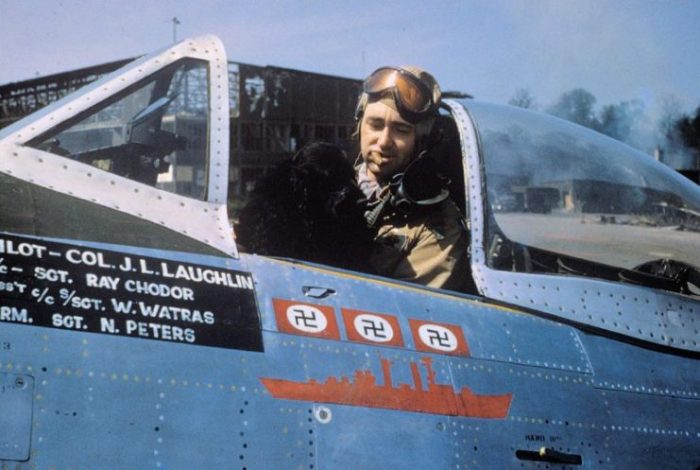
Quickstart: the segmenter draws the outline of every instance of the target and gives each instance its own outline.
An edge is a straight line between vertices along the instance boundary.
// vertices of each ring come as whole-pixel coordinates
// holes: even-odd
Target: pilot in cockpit
[[[366,219],[375,232],[376,247],[369,261],[379,274],[428,286],[468,292],[473,289],[468,260],[468,235],[464,217],[450,197],[448,189],[449,180],[440,174],[433,126],[439,115],[438,110],[441,98],[440,87],[433,76],[420,68],[412,67],[382,67],[373,72],[364,82],[356,113],[360,143],[360,154],[355,165],[357,180],[369,203]]]

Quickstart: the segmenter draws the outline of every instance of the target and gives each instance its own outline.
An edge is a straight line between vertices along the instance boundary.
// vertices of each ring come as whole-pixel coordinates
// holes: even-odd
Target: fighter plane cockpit
[[[488,215],[486,229],[487,264],[491,267],[526,272],[545,272],[580,275],[627,282],[689,294],[700,295],[700,259],[696,250],[700,225],[700,199],[695,185],[651,157],[607,137],[550,117],[516,110],[470,103],[469,110],[478,122],[485,168],[488,199]]]
[[[598,133],[546,115],[492,104],[470,101],[452,104],[452,113],[461,124],[467,170],[469,207],[472,226],[472,266],[475,282],[484,296],[529,308],[599,330],[674,348],[698,351],[697,329],[687,327],[694,323],[694,299],[700,292],[700,260],[697,255],[700,208],[700,197],[696,185],[652,157]]]
[[[451,192],[469,222],[471,267],[476,290],[473,294],[433,288],[308,260],[247,252],[228,214],[229,159],[240,158],[230,144],[230,88],[226,55],[220,39],[204,35],[141,58],[0,131],[0,463],[5,467],[212,468],[697,468],[700,413],[699,253],[700,189],[649,156],[599,134],[539,113],[469,100],[444,100]],[[275,223],[284,244],[292,232]],[[347,256],[348,248],[340,243],[333,250]]]
[[[53,103],[31,116],[1,130],[0,139],[4,151],[17,158],[4,161],[2,183],[8,194],[15,195],[3,202],[4,212],[3,229],[14,233],[179,250],[197,253],[237,255],[226,210],[228,167],[229,135],[227,62],[219,39],[206,36],[200,40],[189,40],[139,59]]]

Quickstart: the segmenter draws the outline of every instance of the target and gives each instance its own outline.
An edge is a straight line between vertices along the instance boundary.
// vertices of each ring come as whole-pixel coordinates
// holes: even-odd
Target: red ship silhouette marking
[[[381,358],[384,382],[381,386],[376,383],[376,377],[368,370],[356,370],[352,381],[347,377],[329,377],[323,384],[313,379],[306,382],[300,382],[271,378],[261,378],[260,380],[274,398],[360,406],[456,416],[497,419],[506,418],[512,399],[512,393],[500,395],[476,395],[466,386],[458,393],[449,385],[435,383],[435,373],[432,367],[432,358],[424,357],[421,361],[427,372],[427,389],[423,388],[422,379],[416,362],[410,363],[415,389],[408,384],[393,386],[391,376],[391,360]]]

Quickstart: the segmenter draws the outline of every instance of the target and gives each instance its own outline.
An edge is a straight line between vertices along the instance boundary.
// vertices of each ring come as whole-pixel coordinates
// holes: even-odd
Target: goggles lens
[[[410,73],[400,68],[391,68],[385,67],[377,70],[370,75],[365,81],[363,85],[363,90],[370,95],[375,95],[390,90],[394,93],[394,98],[398,106],[411,113],[424,113],[430,110],[433,105],[432,94],[426,85]]]

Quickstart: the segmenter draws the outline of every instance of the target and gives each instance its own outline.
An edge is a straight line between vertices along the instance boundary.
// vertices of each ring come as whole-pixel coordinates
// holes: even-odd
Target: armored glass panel
[[[490,265],[507,269],[531,269],[530,262],[498,264],[503,252],[498,247],[501,238],[514,243],[620,268],[632,269],[645,263],[664,259],[700,266],[700,191],[696,185],[650,156],[596,132],[545,115],[508,107],[465,102],[477,125],[484,162],[487,203],[487,247]]]
[[[209,113],[208,74],[206,62],[190,59],[186,59],[167,67],[145,80],[92,109],[30,142],[31,146],[92,165],[104,170],[175,193],[199,199],[206,197],[206,170],[208,158],[208,117]]]

